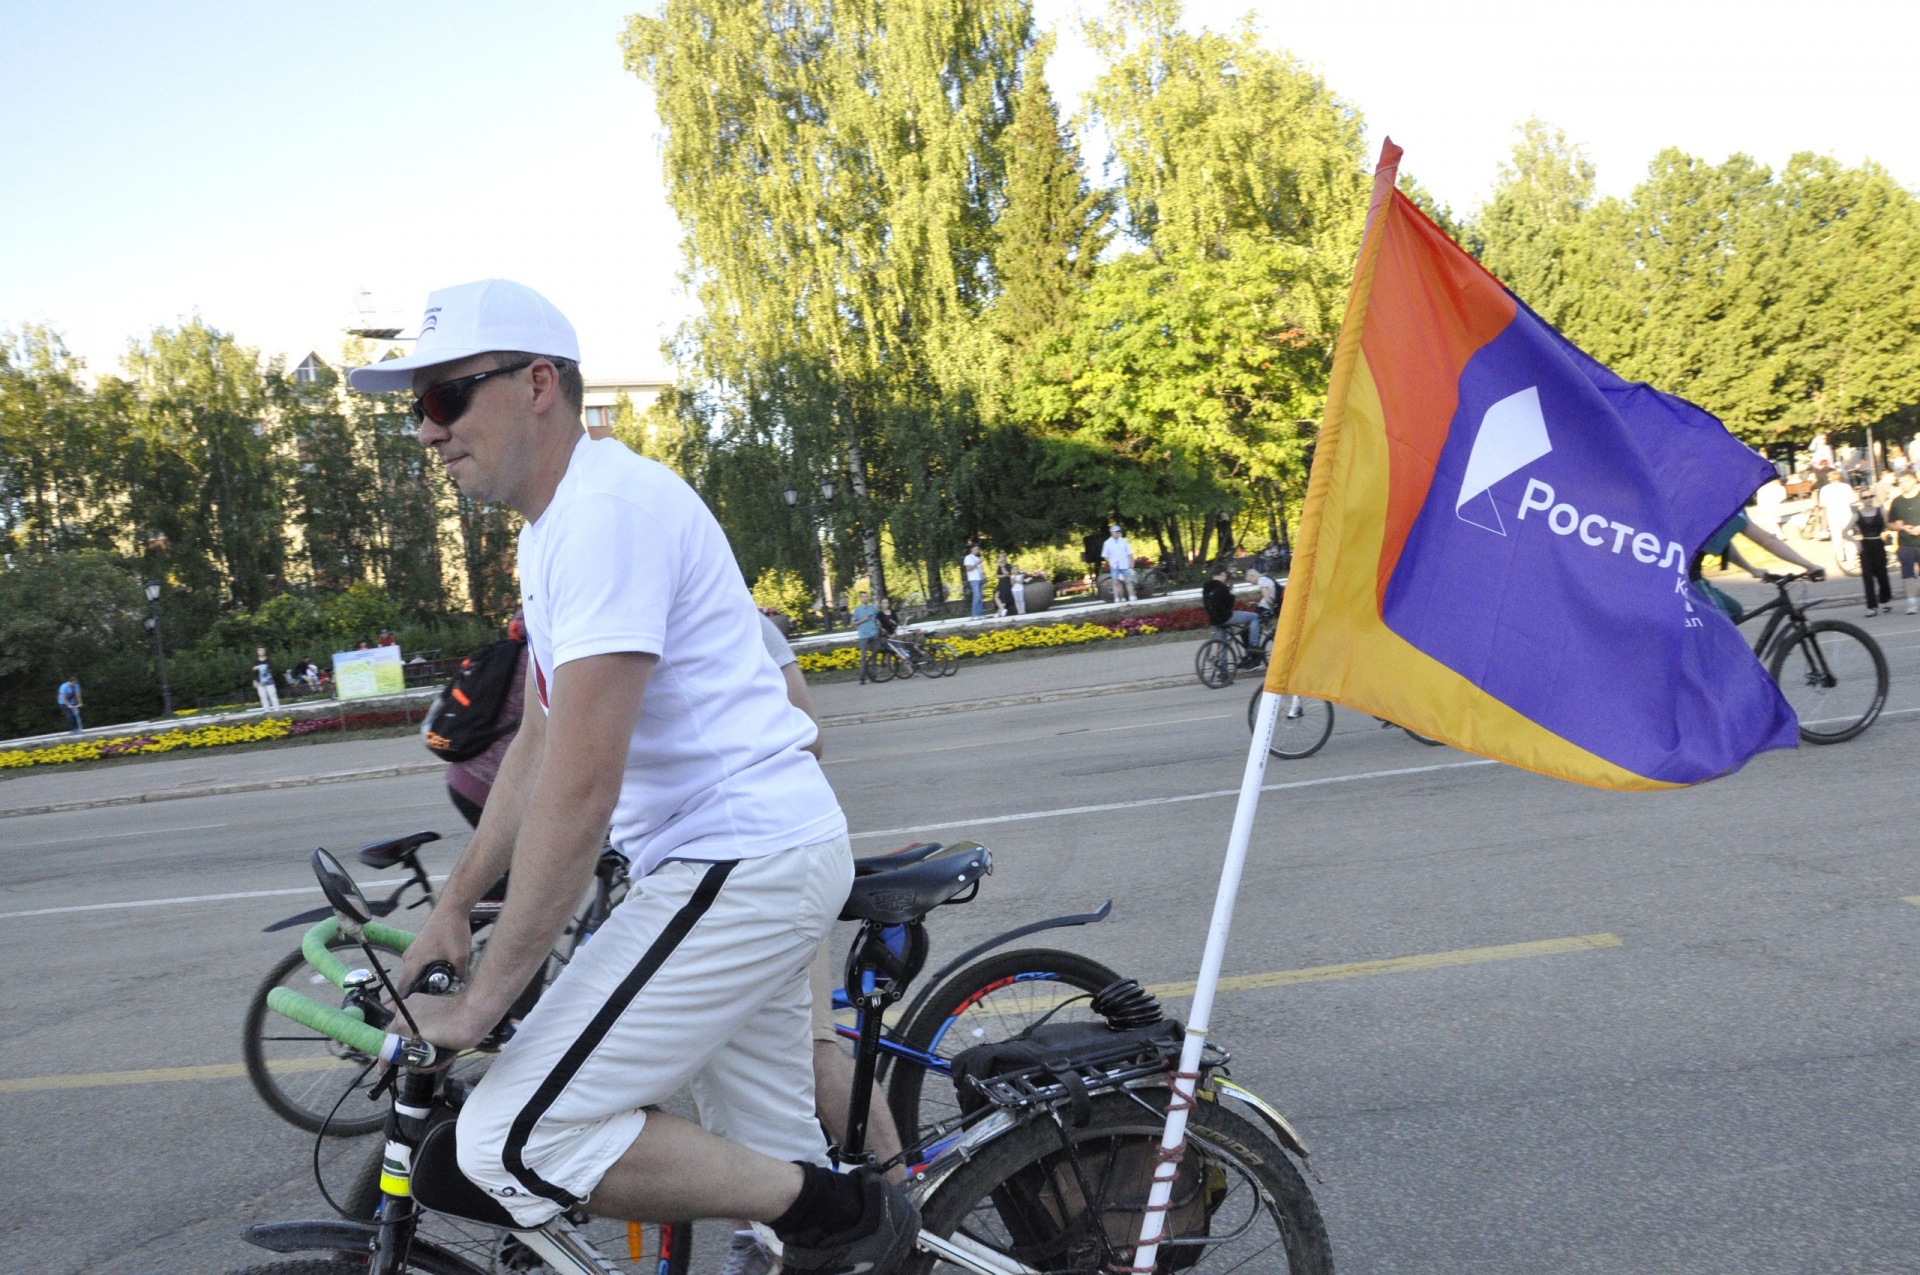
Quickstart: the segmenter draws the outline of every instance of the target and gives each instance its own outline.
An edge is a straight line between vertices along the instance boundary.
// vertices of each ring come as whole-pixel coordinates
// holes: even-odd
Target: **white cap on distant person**
[[[413,354],[351,370],[348,383],[356,390],[373,393],[409,390],[414,370],[453,362],[478,354],[498,351],[531,354],[578,363],[580,357],[575,329],[555,306],[529,287],[509,280],[487,279],[436,290],[429,295]]]

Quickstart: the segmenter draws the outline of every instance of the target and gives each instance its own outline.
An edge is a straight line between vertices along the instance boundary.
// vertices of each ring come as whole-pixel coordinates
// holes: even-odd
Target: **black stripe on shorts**
[[[512,1123],[502,1153],[502,1164],[530,1192],[571,1209],[579,1199],[562,1188],[547,1182],[525,1165],[523,1154],[530,1134],[631,1003],[713,903],[736,862],[728,861],[710,866],[687,903],[676,914],[550,1072]]]

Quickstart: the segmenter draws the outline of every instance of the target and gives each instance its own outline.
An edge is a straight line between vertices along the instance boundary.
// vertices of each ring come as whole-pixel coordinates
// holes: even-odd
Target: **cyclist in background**
[[[1249,567],[1244,574],[1246,582],[1256,586],[1259,591],[1255,601],[1256,622],[1250,628],[1250,661],[1246,667],[1257,668],[1264,664],[1266,658],[1261,644],[1262,632],[1270,632],[1280,608],[1280,590],[1275,581],[1258,567]]]
[[[1766,579],[1766,573],[1752,565],[1732,543],[1735,536],[1743,535],[1773,555],[1802,568],[1813,582],[1824,580],[1826,572],[1789,546],[1777,536],[1750,522],[1742,509],[1723,524],[1702,546],[1689,565],[1689,577],[1698,592],[1737,624],[1744,615],[1744,608],[1733,598],[1703,578],[1702,567],[1705,557],[1721,556],[1750,573],[1756,579]]]
[[[477,827],[489,794],[517,729],[517,725],[502,735],[483,752],[465,761],[451,763],[446,774],[446,783],[450,800],[472,828]],[[517,611],[507,627],[507,638],[520,644],[519,656],[497,720],[518,723],[523,716],[526,673],[526,632],[523,614]]]
[[[1260,631],[1260,617],[1255,613],[1236,610],[1233,589],[1225,582],[1230,570],[1225,563],[1216,565],[1202,589],[1202,605],[1210,624],[1224,637],[1235,627],[1247,630],[1246,641],[1249,652],[1258,651]]]

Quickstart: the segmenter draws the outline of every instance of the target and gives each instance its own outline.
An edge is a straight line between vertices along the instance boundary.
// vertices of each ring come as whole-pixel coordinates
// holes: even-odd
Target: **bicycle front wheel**
[[[1091,1121],[1083,1128],[1038,1118],[977,1150],[921,1203],[922,1229],[941,1238],[957,1237],[1053,1275],[1130,1269],[1162,1128],[1166,1090],[1096,1096]],[[1189,1117],[1187,1150],[1178,1171],[1155,1271],[1224,1275],[1230,1271],[1330,1275],[1333,1267],[1326,1228],[1304,1180],[1284,1152],[1251,1123],[1213,1101],[1200,1101]],[[921,1253],[906,1269],[917,1275],[952,1269]]]
[[[1046,1017],[1048,1021],[1097,1021],[1084,998],[1121,979],[1115,971],[1090,958],[1058,950],[1032,949],[996,954],[967,967],[936,988],[901,1035],[906,1046],[946,1062],[968,1047],[1010,1039]],[[893,1060],[887,1099],[904,1146],[911,1146],[924,1130],[960,1113],[949,1077],[902,1056]]]
[[[1865,731],[1883,710],[1889,687],[1889,673],[1885,656],[1877,642],[1865,631],[1847,622],[1822,620],[1790,634],[1775,647],[1770,672],[1798,717],[1801,739],[1814,745],[1848,741]]]
[[[1287,760],[1302,759],[1316,754],[1330,736],[1334,719],[1333,705],[1325,701],[1290,695],[1281,696],[1281,708],[1276,718],[1269,748],[1270,755]],[[1265,690],[1255,690],[1248,708],[1249,731],[1256,729],[1261,697]]]
[[[327,1126],[328,1136],[352,1137],[374,1132],[384,1125],[384,1110],[342,1094],[351,1088],[369,1089],[377,1080],[366,1068],[370,1059],[323,1035],[269,1011],[266,998],[273,987],[284,986],[310,998],[331,992],[331,983],[308,966],[302,953],[296,950],[275,965],[249,1001],[243,1025],[243,1059],[248,1079],[270,1109],[299,1128],[316,1133],[338,1103],[338,1112]],[[352,967],[365,963],[359,946],[341,936],[328,944],[329,950]],[[388,973],[397,972],[404,958],[399,951],[377,944],[373,945]]]
[[[1195,672],[1201,683],[1211,689],[1221,689],[1232,684],[1237,666],[1237,658],[1231,643],[1219,638],[1209,638],[1200,645],[1195,658]]]
[[[957,670],[957,654],[952,646],[943,641],[932,641],[927,644],[926,651],[930,664],[928,670],[929,676],[945,677],[953,675]]]
[[[911,650],[903,652],[896,650],[892,652],[896,664],[897,676],[902,680],[912,679],[918,669],[918,664],[914,654]]]
[[[882,683],[892,681],[900,673],[901,661],[890,651],[882,651],[874,654],[871,658],[868,674],[873,682]]]

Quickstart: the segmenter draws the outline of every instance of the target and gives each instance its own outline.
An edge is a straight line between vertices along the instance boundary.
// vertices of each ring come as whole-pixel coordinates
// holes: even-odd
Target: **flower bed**
[[[1204,612],[1196,607],[1146,616],[1126,616],[1111,621],[1050,624],[1006,628],[978,635],[934,639],[947,642],[962,659],[1021,650],[1077,645],[1169,631],[1178,631],[1208,627]],[[801,654],[798,662],[805,673],[852,670],[858,667],[858,647],[849,645],[825,652]]]
[[[400,725],[414,720],[411,712],[390,710],[348,714],[343,721],[340,717],[321,717],[298,720],[275,717],[242,724],[205,726],[191,729],[174,729],[151,733],[76,741],[38,748],[0,751],[0,769],[59,764],[124,756],[165,753],[181,748],[206,748],[301,736],[322,732]]]

